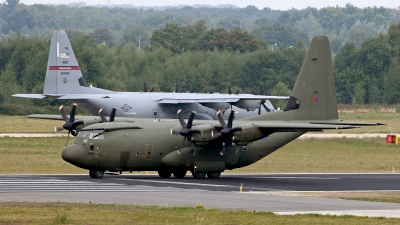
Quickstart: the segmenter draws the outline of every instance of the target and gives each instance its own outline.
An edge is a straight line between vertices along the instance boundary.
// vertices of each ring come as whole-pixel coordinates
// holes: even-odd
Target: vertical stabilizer
[[[324,36],[315,36],[312,40],[294,86],[289,100],[285,109],[283,110],[288,111],[295,110],[302,120],[325,120],[338,119],[338,114],[335,90],[333,74],[333,68],[332,63],[331,50],[328,38]]]
[[[96,94],[109,92],[109,91],[92,87],[88,87],[85,82],[68,37],[64,30],[59,30],[54,32],[51,39],[49,55],[44,88],[43,95],[54,95],[77,94]]]

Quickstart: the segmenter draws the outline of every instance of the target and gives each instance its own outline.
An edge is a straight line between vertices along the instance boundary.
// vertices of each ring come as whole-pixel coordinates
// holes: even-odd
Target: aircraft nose
[[[73,144],[64,148],[61,155],[64,160],[74,165],[80,164],[81,158],[82,160],[82,155],[84,151],[82,147],[78,145],[74,144]]]

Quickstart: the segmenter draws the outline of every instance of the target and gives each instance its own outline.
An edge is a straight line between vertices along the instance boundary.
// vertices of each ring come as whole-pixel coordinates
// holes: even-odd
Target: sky
[[[400,8],[400,0],[335,0],[331,1],[323,0],[283,0],[279,1],[257,0],[171,0],[167,1],[163,0],[20,0],[20,2],[28,5],[35,4],[66,4],[76,2],[85,2],[89,5],[93,5],[100,4],[104,5],[109,4],[129,4],[137,6],[164,6],[168,5],[172,6],[185,5],[205,4],[215,6],[222,4],[228,4],[235,5],[239,7],[245,7],[249,5],[252,5],[260,9],[267,7],[276,10],[286,10],[294,8],[299,10],[304,8],[311,7],[319,9],[325,7],[331,6],[335,7],[336,6],[343,7],[348,3],[349,3],[359,8],[371,7],[378,6],[376,7],[395,8]]]

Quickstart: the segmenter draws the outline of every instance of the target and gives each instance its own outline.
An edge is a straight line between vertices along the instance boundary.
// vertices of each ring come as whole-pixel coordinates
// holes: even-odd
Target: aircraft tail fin
[[[287,104],[284,111],[288,111],[295,110],[301,120],[329,120],[338,119],[338,111],[336,99],[331,52],[330,44],[328,38],[324,36],[315,36],[312,40],[294,86]]]
[[[73,50],[65,30],[57,30],[52,35],[49,54],[46,75],[43,95],[55,95],[78,94],[99,94],[109,92],[109,91],[101,89],[90,87],[86,84],[83,77],[79,66]]]

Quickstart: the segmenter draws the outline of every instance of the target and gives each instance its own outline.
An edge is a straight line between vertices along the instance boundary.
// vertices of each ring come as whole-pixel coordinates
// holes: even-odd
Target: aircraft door
[[[154,118],[159,118],[159,109],[152,109],[153,117]]]

